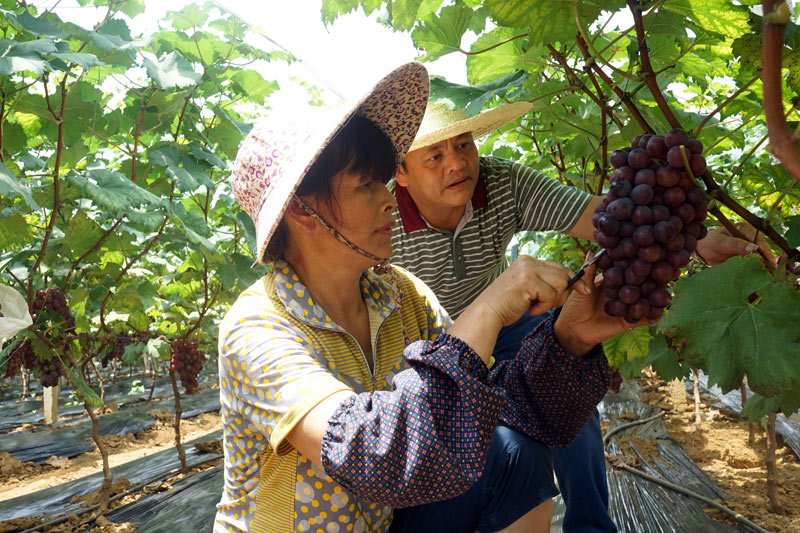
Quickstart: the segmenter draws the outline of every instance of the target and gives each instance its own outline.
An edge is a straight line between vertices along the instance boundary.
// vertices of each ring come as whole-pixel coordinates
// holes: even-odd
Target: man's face
[[[417,206],[426,218],[437,210],[461,208],[471,199],[476,186],[479,173],[479,161],[477,148],[470,133],[466,133],[408,153],[404,161],[406,166],[400,165],[396,175],[396,180],[399,185],[406,187]]]

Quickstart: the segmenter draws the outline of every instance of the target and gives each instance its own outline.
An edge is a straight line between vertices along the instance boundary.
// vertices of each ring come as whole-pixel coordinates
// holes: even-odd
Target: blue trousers
[[[568,448],[550,448],[510,428],[498,425],[491,445],[485,473],[469,491],[453,499],[404,509],[395,509],[391,533],[425,533],[495,531],[506,527],[547,499],[557,494],[552,482],[552,472],[555,472],[566,507],[562,528],[563,532],[612,533],[618,530],[608,514],[609,498],[599,413],[596,411],[573,443]],[[539,322],[549,317],[547,313],[539,316],[525,315],[515,323],[502,329],[493,354],[497,362],[515,357],[524,336],[531,332]]]

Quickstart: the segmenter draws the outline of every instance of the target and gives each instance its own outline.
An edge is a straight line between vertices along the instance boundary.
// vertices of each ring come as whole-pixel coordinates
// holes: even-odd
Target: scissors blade
[[[586,268],[596,262],[607,250],[603,249],[588,260],[584,263],[576,273],[568,282],[565,290],[569,289],[579,280],[583,277]]]

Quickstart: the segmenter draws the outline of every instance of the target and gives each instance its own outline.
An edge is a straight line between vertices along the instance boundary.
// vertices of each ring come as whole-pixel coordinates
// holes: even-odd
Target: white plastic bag
[[[3,315],[0,319],[0,338],[6,338],[15,336],[18,332],[30,326],[33,322],[28,310],[28,306],[26,301],[22,295],[10,287],[0,284],[0,311]]]

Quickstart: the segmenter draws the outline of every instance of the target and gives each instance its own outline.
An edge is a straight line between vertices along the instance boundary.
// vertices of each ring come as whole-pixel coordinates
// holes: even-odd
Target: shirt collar
[[[280,260],[273,263],[273,279],[276,295],[287,311],[297,319],[311,326],[339,331],[346,331],[333,321],[330,317],[313,299],[308,291],[290,265],[284,261]],[[378,315],[384,319],[390,315],[396,307],[393,298],[392,285],[369,269],[363,272],[359,281],[363,299],[367,304],[369,311]]]
[[[395,187],[395,194],[398,206],[398,210],[403,226],[405,233],[409,233],[420,230],[425,229],[429,227],[408,191],[407,188],[396,184]],[[471,200],[473,212],[486,207],[488,203],[485,179],[481,172]]]

